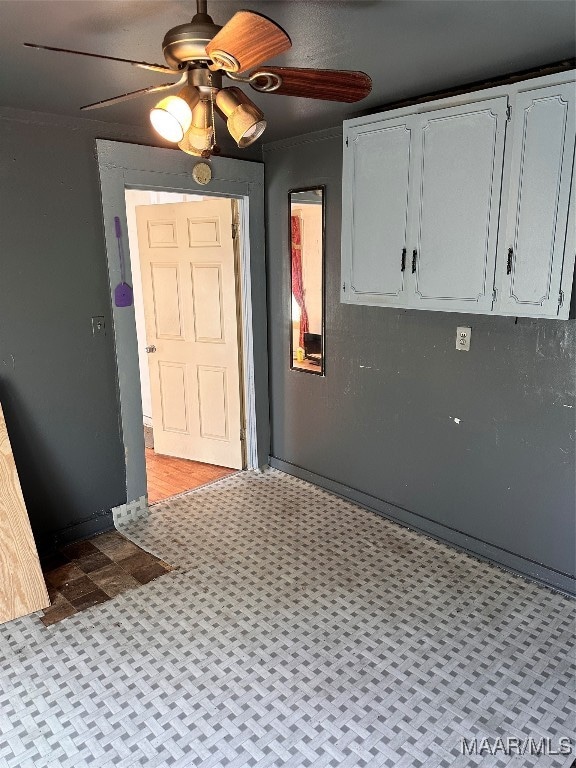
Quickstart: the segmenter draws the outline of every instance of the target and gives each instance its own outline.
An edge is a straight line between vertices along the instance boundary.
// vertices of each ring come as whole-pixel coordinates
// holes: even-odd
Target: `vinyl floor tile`
[[[79,568],[77,564],[73,562],[70,562],[46,573],[46,579],[49,584],[55,588],[59,588],[69,582],[82,577],[86,574]]]
[[[40,619],[45,626],[49,626],[76,613],[76,608],[60,593],[57,592],[50,596],[51,604],[48,608],[44,610],[44,614]]]
[[[131,574],[140,584],[146,584],[162,575],[166,573],[166,568],[161,562],[150,562],[139,567],[134,568],[131,572]]]
[[[118,564],[112,562],[112,564],[90,574],[90,577],[95,584],[112,597],[117,595],[129,589],[140,586],[140,582],[137,580]]]
[[[109,557],[102,552],[96,549],[93,553],[84,556],[74,561],[82,572],[88,574],[109,565],[113,562]]]
[[[302,481],[272,470],[238,474],[156,506],[148,519],[130,523],[122,530],[131,540],[177,568],[157,579],[47,627],[33,615],[0,626],[0,767],[5,768],[476,768],[569,768],[575,758],[576,610],[573,600],[399,526]],[[508,738],[549,744],[557,752],[536,754],[465,753],[462,741],[495,744]],[[571,754],[558,753],[559,739],[566,737]]]
[[[67,599],[71,602],[74,602],[83,596],[94,590],[94,584],[90,578],[86,575],[83,575],[82,577],[63,584],[59,587],[59,592]]]
[[[110,599],[110,596],[102,589],[98,588],[72,599],[70,599],[70,602],[77,611],[82,611],[104,602]]]
[[[96,547],[89,541],[82,541],[78,542],[74,542],[63,547],[61,553],[71,560],[79,559],[93,554],[97,551]]]
[[[142,551],[139,547],[115,531],[99,535],[91,539],[91,543],[102,552],[114,561],[118,562],[124,558],[129,557]]]
[[[44,612],[43,622],[47,627],[77,612],[91,608],[130,589],[139,587],[170,571],[171,567],[129,540],[114,530],[90,540],[67,545],[61,553],[48,561],[58,567],[44,573],[52,606]],[[69,556],[76,558],[69,560]]]
[[[122,567],[129,573],[132,573],[137,570],[155,564],[159,563],[159,560],[153,555],[145,551],[141,550],[139,552],[121,560]]]
[[[64,602],[44,613],[44,614],[40,619],[45,626],[49,626],[73,615],[77,612],[76,608],[66,601]]]

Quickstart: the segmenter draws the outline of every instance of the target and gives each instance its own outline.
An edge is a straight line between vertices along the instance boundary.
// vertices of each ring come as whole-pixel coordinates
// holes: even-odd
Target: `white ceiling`
[[[288,31],[294,45],[291,50],[273,60],[276,65],[365,70],[373,79],[373,93],[364,101],[351,105],[270,95],[249,94],[267,113],[266,142],[334,125],[346,117],[401,99],[575,57],[576,4],[570,0],[362,0],[305,2],[298,0],[212,0],[207,7],[216,23],[223,24],[241,7],[267,14]],[[196,10],[192,0],[0,0],[0,105],[78,116],[81,105],[168,80],[165,76],[139,70],[128,65],[23,48],[21,42],[32,42],[162,63],[161,41],[166,30],[189,20]],[[147,123],[149,106],[158,98],[153,95],[84,115],[102,120],[137,125]]]

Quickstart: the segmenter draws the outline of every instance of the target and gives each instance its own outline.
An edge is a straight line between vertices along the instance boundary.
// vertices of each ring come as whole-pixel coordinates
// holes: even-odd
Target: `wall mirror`
[[[323,375],[325,371],[324,353],[324,209],[325,186],[311,188],[289,190],[290,231],[291,304],[290,345],[290,364],[292,369]]]

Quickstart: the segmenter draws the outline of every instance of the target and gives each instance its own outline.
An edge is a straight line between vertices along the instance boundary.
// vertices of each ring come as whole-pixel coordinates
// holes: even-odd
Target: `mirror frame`
[[[326,337],[325,328],[326,306],[326,185],[320,184],[306,187],[288,189],[288,224],[289,280],[289,319],[290,353],[290,370],[322,377],[326,377],[326,356],[325,343]],[[322,364],[317,371],[298,367],[294,365],[293,331],[292,324],[292,248],[291,235],[292,231],[291,216],[292,194],[322,190],[322,215],[321,219],[322,233],[322,247],[321,251],[322,265],[322,301],[321,324],[322,352]]]

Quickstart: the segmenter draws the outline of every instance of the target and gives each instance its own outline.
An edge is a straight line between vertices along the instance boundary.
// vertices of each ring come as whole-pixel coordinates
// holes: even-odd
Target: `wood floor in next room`
[[[157,454],[152,448],[146,448],[146,466],[149,503],[154,503],[222,478],[235,473],[238,470]]]

